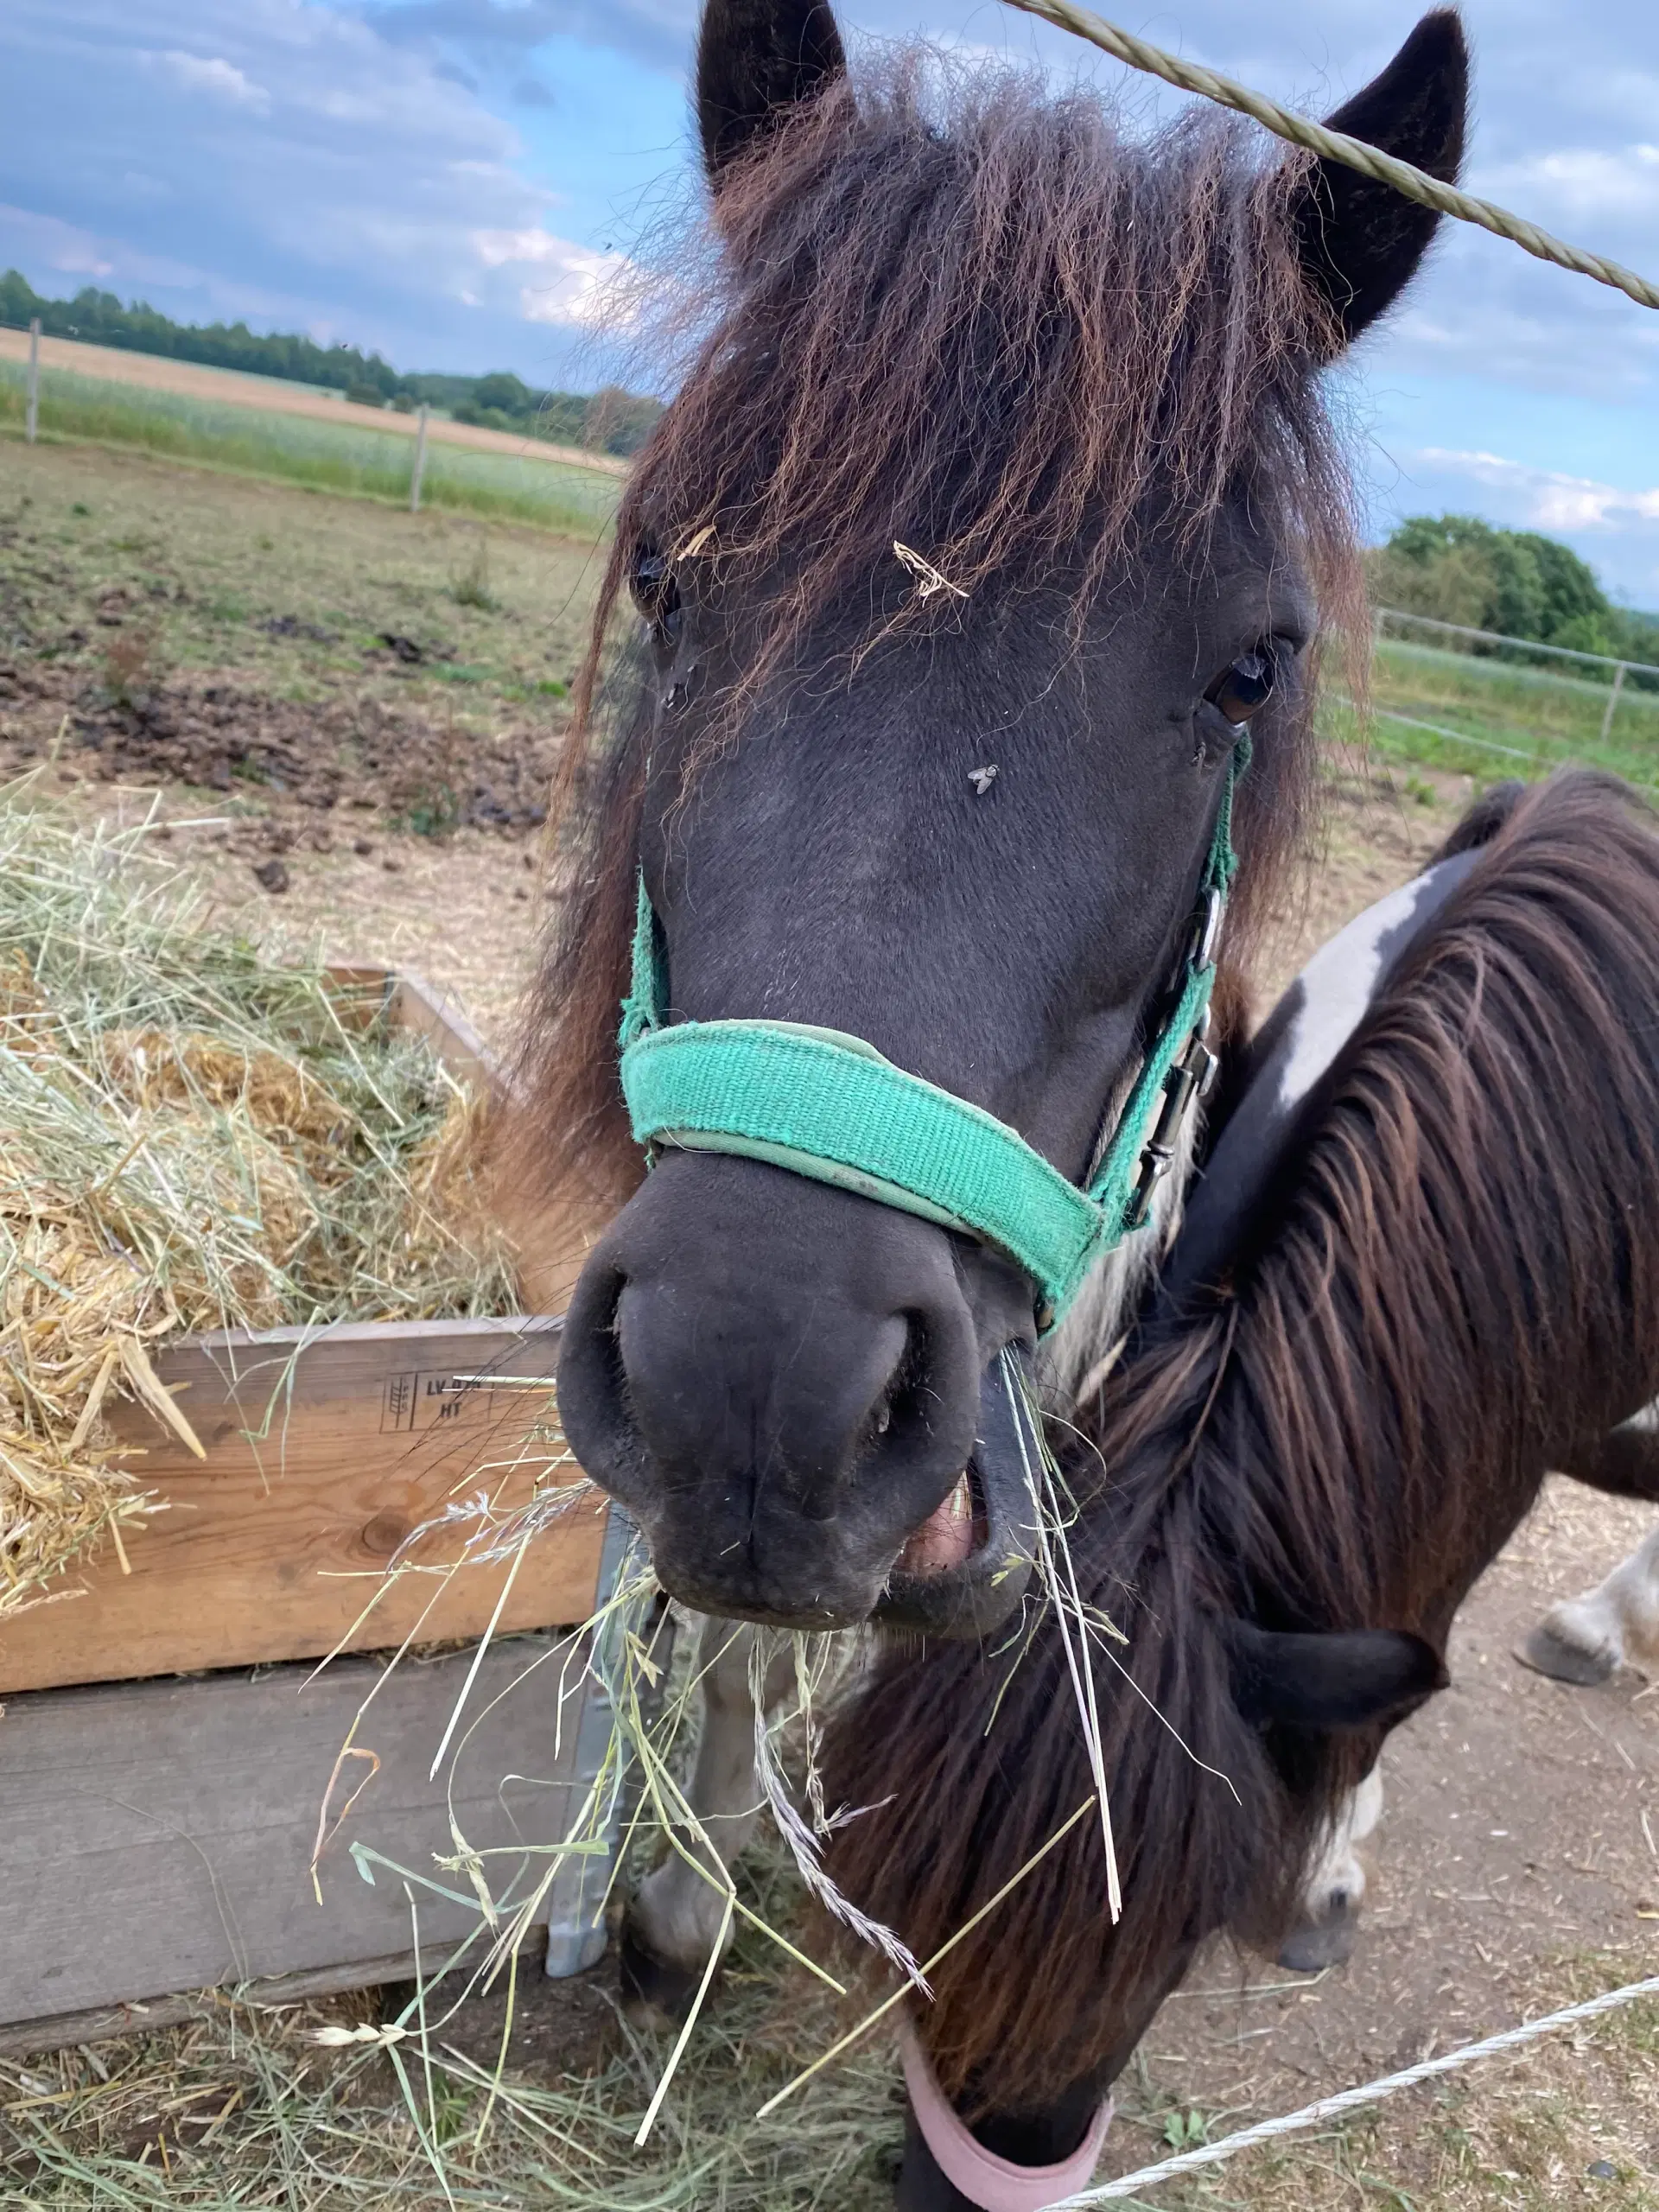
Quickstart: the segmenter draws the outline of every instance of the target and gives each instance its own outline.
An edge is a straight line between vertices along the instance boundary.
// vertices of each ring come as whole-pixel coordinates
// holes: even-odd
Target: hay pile
[[[416,1040],[389,1031],[331,986],[321,963],[275,966],[245,942],[207,928],[200,898],[179,871],[150,856],[143,828],[111,836],[72,833],[16,789],[0,791],[0,1619],[34,1602],[107,1530],[114,1543],[150,1509],[133,1471],[120,1465],[103,1414],[111,1390],[138,1396],[195,1448],[187,1419],[156,1379],[150,1355],[159,1340],[200,1330],[509,1313],[515,1304],[511,1273],[484,1204],[478,1141],[482,1109]]]

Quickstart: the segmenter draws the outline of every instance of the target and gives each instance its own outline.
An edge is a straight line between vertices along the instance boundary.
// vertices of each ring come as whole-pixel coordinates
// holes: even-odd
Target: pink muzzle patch
[[[906,2088],[918,2127],[942,2174],[982,2212],[1041,2212],[1089,2185],[1114,2111],[1110,2099],[1103,2102],[1082,2144],[1066,2160],[1044,2167],[1019,2166],[981,2145],[942,2094],[914,2030],[907,2021],[901,2024],[900,2042]]]

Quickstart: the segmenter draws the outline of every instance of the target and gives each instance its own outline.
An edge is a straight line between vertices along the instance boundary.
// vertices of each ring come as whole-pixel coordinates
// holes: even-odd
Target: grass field
[[[1382,757],[1418,761],[1472,776],[1484,785],[1510,775],[1533,779],[1570,760],[1603,766],[1646,789],[1659,789],[1659,693],[1625,684],[1607,721],[1611,690],[1605,683],[1402,640],[1386,639],[1378,644],[1372,671],[1370,742]],[[1332,735],[1352,740],[1356,719],[1341,695],[1333,695],[1325,711]]]
[[[339,493],[404,504],[409,495],[414,444],[406,429],[386,430],[133,385],[126,385],[60,369],[41,370],[39,433],[43,441],[74,441],[141,448],[172,458]],[[428,442],[423,505],[587,537],[609,522],[620,492],[616,474],[524,453],[479,450],[433,439]],[[25,371],[19,362],[0,359],[0,435],[20,433],[23,423]]]

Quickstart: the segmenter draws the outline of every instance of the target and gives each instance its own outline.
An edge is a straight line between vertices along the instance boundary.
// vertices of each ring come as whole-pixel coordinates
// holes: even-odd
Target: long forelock
[[[911,47],[815,99],[721,182],[703,287],[678,293],[704,329],[674,401],[636,468],[620,529],[651,531],[666,554],[699,541],[727,579],[772,596],[759,650],[766,674],[787,665],[802,626],[849,595],[872,600],[888,622],[896,537],[969,599],[987,582],[1065,582],[1078,620],[1147,529],[1173,530],[1191,551],[1241,489],[1330,588],[1353,566],[1348,487],[1312,371],[1332,349],[1325,312],[1304,283],[1288,210],[1306,166],[1300,156],[1264,162],[1247,127],[1206,108],[1150,138],[1129,136],[1108,100],[1082,90],[1056,99],[1034,73],[960,62]],[[948,620],[959,599],[899,588],[900,622]]]
[[[620,510],[553,810],[563,894],[524,1065],[534,1111],[519,1148],[521,1170],[550,1188],[580,1181],[620,1202],[635,1173],[610,1046],[632,909],[628,852],[641,804],[641,738],[612,727],[598,704],[630,555],[643,537],[717,582],[723,604],[743,609],[746,654],[715,723],[739,724],[744,699],[802,673],[826,608],[855,610],[842,637],[847,673],[884,632],[971,620],[977,592],[1029,589],[1070,602],[1074,643],[1105,582],[1172,531],[1195,563],[1224,506],[1243,493],[1268,537],[1310,575],[1324,612],[1345,621],[1357,603],[1357,563],[1348,484],[1314,371],[1332,349],[1325,314],[1302,281],[1288,210],[1305,165],[1262,156],[1245,126],[1204,109],[1153,137],[1135,138],[1097,93],[1052,95],[1039,76],[908,48],[879,60],[813,101],[723,175],[702,243],[679,236],[671,278],[644,313],[686,334],[679,391],[635,465]],[[1302,842],[1313,774],[1306,703],[1265,743],[1239,800],[1240,877],[1231,930],[1241,945]],[[956,588],[924,594],[894,557],[896,539]]]

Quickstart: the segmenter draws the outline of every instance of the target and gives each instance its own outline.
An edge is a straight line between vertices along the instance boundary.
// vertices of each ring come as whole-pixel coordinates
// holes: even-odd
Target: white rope
[[[1366,142],[1330,129],[1227,77],[1179,58],[1067,0],[1009,0],[1009,3],[1042,18],[1103,49],[1127,65],[1251,118],[1281,137],[1390,186],[1417,202],[1480,226],[1542,259],[1620,290],[1645,308],[1659,309],[1659,288],[1622,265],[1563,242],[1522,217],[1460,190]]]
[[[1430,2078],[1456,2071],[1478,2059],[1521,2046],[1562,2027],[1592,2019],[1647,1996],[1659,1997],[1659,1975],[1606,1993],[1418,2064],[1371,2083],[1324,2098],[1298,2112],[1256,2124],[1219,2140],[1070,2196],[1047,2209],[1047,2212],[1065,2212],[1124,2197],[1171,2177],[1225,2160],[1254,2145],[1306,2129],[1332,2117],[1385,2099]]]

